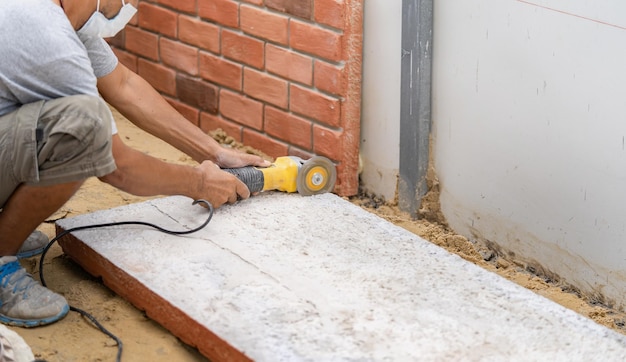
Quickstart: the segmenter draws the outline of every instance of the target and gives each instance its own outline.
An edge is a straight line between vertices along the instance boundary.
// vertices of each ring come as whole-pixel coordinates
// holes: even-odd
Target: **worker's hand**
[[[266,160],[259,156],[245,153],[231,148],[221,147],[220,151],[215,155],[216,163],[222,168],[237,168],[241,167],[250,166],[267,167],[271,165],[271,162]]]
[[[240,199],[246,199],[250,196],[250,192],[246,185],[235,176],[222,170],[214,163],[210,161],[205,161],[196,167],[201,172],[203,176],[196,199],[204,199],[210,202],[215,209],[226,203],[234,203]]]

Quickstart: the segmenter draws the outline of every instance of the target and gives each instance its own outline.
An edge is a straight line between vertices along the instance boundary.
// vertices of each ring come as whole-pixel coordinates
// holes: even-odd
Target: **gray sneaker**
[[[53,323],[63,318],[69,312],[69,306],[64,297],[51,291],[40,284],[31,277],[19,263],[17,257],[11,256],[0,257],[0,322],[5,324],[22,327],[33,327]]]
[[[34,230],[28,237],[19,250],[17,256],[18,259],[32,257],[38,255],[42,253],[49,242],[47,235],[42,232],[38,230]]]

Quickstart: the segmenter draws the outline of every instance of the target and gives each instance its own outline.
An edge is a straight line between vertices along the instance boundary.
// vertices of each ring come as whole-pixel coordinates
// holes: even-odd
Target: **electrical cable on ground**
[[[47,287],[44,277],[44,258],[51,246],[60,238],[72,232],[89,229],[101,228],[114,226],[131,225],[141,225],[150,227],[167,234],[174,235],[184,235],[194,233],[202,229],[207,226],[213,217],[214,209],[210,202],[200,199],[192,202],[193,205],[200,203],[205,205],[209,211],[209,215],[206,221],[202,224],[194,229],[182,231],[174,231],[165,229],[152,223],[137,221],[116,222],[90,225],[76,227],[65,230],[57,235],[48,243],[40,257],[40,262],[39,273],[41,284],[45,287]],[[117,344],[118,348],[118,352],[116,357],[116,361],[120,362],[123,349],[123,343],[119,338],[110,332],[103,326],[90,314],[76,307],[70,306],[70,310],[80,314],[96,326],[100,331],[114,340]]]

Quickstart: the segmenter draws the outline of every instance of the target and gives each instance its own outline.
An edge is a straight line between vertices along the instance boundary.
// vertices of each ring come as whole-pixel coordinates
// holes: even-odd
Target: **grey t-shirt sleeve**
[[[87,51],[94,73],[97,78],[100,78],[109,74],[114,70],[118,63],[118,59],[117,58],[106,41],[102,38],[85,36],[78,33],[80,39]]]
[[[107,42],[103,38],[85,36],[78,33],[79,38],[87,50],[88,57],[89,57],[94,74],[98,79],[109,74],[115,69],[118,64],[118,60]],[[118,132],[117,126],[115,120],[112,121],[112,134],[117,134]]]

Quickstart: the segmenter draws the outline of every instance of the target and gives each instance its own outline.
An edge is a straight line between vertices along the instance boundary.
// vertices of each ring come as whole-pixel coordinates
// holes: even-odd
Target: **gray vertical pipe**
[[[431,127],[431,97],[433,18],[433,0],[403,0],[402,48],[401,107],[400,146],[400,164],[398,192],[399,207],[415,217],[421,205],[421,199],[427,191],[426,177],[429,160],[429,142]]]

